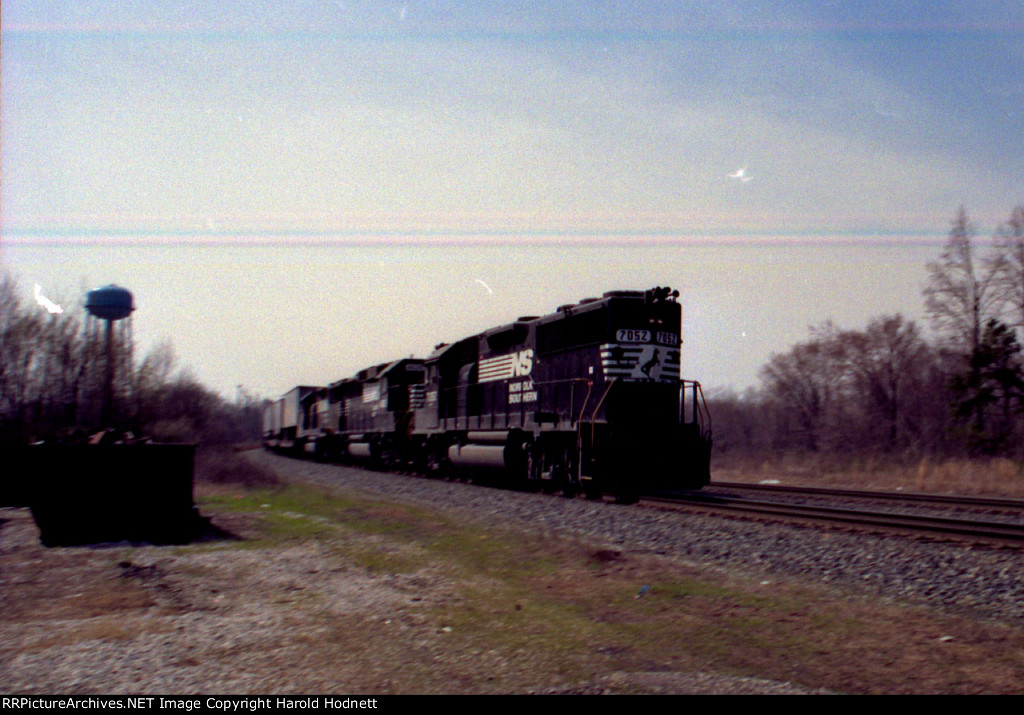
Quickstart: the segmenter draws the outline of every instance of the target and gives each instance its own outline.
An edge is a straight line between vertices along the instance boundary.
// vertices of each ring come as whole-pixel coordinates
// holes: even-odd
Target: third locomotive
[[[451,344],[442,344],[426,359],[409,358],[375,366],[324,387],[300,386],[268,405],[264,417],[264,441],[269,448],[310,454],[319,458],[366,463],[376,468],[414,470],[436,475],[493,473],[504,481],[597,498],[606,492],[627,503],[646,493],[699,488],[709,483],[711,423],[699,384],[680,377],[681,311],[676,290],[656,288],[646,291],[615,291],[560,308],[547,316],[527,316]]]

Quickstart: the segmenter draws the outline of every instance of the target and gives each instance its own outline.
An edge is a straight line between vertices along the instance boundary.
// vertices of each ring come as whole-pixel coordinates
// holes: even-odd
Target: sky
[[[609,290],[669,285],[681,289],[684,314],[684,375],[714,387],[753,385],[768,357],[807,337],[807,326],[829,319],[852,329],[885,312],[923,321],[921,290],[958,207],[964,206],[985,240],[1024,198],[1024,2],[983,2],[735,2],[305,2],[34,2],[7,0],[0,11],[0,267],[17,277],[30,300],[34,284],[72,304],[87,290],[115,281],[135,293],[134,331],[140,352],[166,338],[201,380],[229,396],[238,384],[269,397],[300,383],[325,384],[387,359],[428,353],[434,345]]]

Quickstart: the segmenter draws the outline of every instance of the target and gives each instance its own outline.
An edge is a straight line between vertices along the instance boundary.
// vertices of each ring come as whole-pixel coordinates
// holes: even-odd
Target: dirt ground
[[[206,484],[198,492],[213,526],[203,540],[181,547],[122,544],[46,549],[27,509],[0,509],[0,693],[333,693],[801,693],[805,692],[996,693],[1024,691],[1024,631],[1008,624],[990,623],[824,590],[795,582],[743,575],[567,540],[546,543],[544,558],[537,558],[540,543],[525,535],[465,525],[412,508],[318,496],[306,502],[291,493]]]

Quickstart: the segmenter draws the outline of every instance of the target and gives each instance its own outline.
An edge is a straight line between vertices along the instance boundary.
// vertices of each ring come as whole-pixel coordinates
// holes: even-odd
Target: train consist
[[[264,445],[274,450],[389,469],[417,471],[434,476],[491,475],[504,482],[562,492],[565,496],[613,494],[622,502],[634,502],[641,494],[702,487],[709,482],[711,423],[699,382],[680,379],[681,313],[677,291],[659,287],[646,291],[616,291],[561,307],[547,316],[528,316],[450,344],[441,344],[425,359],[409,358],[377,365],[326,386],[298,386],[264,408]]]

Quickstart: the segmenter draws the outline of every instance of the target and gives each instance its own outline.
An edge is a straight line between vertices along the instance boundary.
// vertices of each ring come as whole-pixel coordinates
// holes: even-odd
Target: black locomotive
[[[699,383],[680,379],[681,313],[677,291],[659,287],[646,291],[616,291],[559,308],[551,315],[520,317],[513,322],[450,344],[440,344],[427,359],[410,358],[378,365],[324,387],[299,386],[266,407],[264,423],[265,444],[271,448],[307,453],[322,459],[365,462],[377,468],[414,470],[433,475],[491,475],[509,482],[595,498],[607,493],[629,503],[641,494],[702,487],[708,483],[712,426]]]

